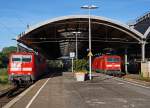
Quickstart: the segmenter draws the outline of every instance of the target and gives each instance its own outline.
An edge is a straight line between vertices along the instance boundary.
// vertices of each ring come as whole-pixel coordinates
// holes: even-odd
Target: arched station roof
[[[72,32],[79,31],[82,33],[78,35],[78,44],[79,48],[78,48],[81,53],[85,53],[85,50],[83,50],[88,48],[88,20],[89,16],[87,15],[73,15],[69,16],[65,16],[52,19],[46,21],[38,24],[34,26],[28,28],[24,33],[19,36],[18,41],[36,50],[40,51],[46,55],[50,58],[56,58],[62,56],[62,55],[67,56],[70,51],[75,51],[75,36]],[[102,49],[110,46],[114,48],[120,46],[127,46],[133,44],[137,44],[141,43],[142,39],[144,38],[143,34],[142,34],[134,29],[129,27],[128,25],[120,23],[120,22],[107,18],[98,16],[90,16],[91,20],[91,25],[92,49]],[[106,43],[108,44],[103,44]]]

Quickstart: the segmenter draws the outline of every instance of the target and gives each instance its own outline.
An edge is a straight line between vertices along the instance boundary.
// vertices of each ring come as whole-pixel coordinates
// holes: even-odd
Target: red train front
[[[92,69],[98,72],[103,72],[110,75],[121,74],[121,57],[116,55],[103,55],[99,57],[96,57],[93,61],[92,65]]]
[[[31,53],[27,52],[17,52],[19,53],[15,53],[11,54],[9,61],[9,65],[8,70],[9,80],[12,82],[20,82],[18,83],[27,82],[31,82],[37,80],[38,77],[43,74],[46,68],[46,64],[45,59],[44,60],[41,56],[34,54],[36,53],[30,52]]]

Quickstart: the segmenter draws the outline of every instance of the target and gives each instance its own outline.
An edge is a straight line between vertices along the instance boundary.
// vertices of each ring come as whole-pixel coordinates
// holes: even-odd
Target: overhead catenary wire
[[[14,37],[18,36],[19,33],[14,32],[13,30],[14,29],[1,22],[0,23],[2,28],[3,28],[9,32],[9,33],[14,35]],[[16,13],[15,18],[20,24],[25,25],[27,25],[25,27],[29,24],[24,23],[24,22],[21,18],[20,19]],[[14,14],[14,13],[13,12],[13,14]]]
[[[17,33],[13,32],[12,29],[11,29],[4,24],[0,22],[1,26],[10,33],[15,35],[16,37]]]
[[[18,21],[19,22],[25,26],[27,28],[29,28],[30,24],[24,21],[24,19],[23,21],[21,17],[17,17],[20,15],[16,15],[16,17],[15,17]]]
[[[26,25],[26,23],[24,23],[24,21],[20,18],[17,16],[15,17],[21,24]]]

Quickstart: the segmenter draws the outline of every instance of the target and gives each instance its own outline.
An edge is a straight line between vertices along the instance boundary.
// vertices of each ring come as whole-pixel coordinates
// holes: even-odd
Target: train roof
[[[121,57],[118,55],[103,55],[101,56],[95,58],[107,57]]]
[[[10,56],[15,55],[34,55],[36,53],[32,52],[14,52],[10,54]]]

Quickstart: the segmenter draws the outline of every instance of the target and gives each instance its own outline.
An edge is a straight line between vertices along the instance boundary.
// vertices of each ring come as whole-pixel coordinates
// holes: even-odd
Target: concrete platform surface
[[[47,81],[47,83],[43,87],[37,96],[32,100],[35,95],[48,78],[40,80],[42,81],[37,82],[36,86],[27,93],[24,97],[14,104],[11,108],[149,108],[150,106],[150,88],[148,87],[135,85],[131,83],[129,83],[125,81],[119,80],[121,79],[117,80],[115,78],[106,76],[105,75],[95,76],[95,78],[91,81],[80,82],[76,82],[75,78],[73,77],[71,73],[70,73],[64,72],[66,73],[59,73],[55,76]]]

